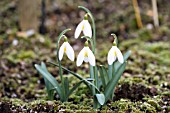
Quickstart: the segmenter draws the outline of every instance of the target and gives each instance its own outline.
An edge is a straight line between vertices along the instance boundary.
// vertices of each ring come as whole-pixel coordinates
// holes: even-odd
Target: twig
[[[141,19],[139,8],[137,0],[132,0],[134,9],[135,10],[135,14],[137,22],[137,24],[138,28],[142,28],[143,26]]]
[[[152,0],[153,14],[153,19],[155,27],[159,27],[158,13],[157,6],[157,1],[156,0]]]

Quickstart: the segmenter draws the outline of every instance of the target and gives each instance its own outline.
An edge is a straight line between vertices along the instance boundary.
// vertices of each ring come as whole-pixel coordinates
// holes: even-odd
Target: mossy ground
[[[23,112],[82,112],[86,113],[91,112],[121,112],[119,113],[130,112],[141,113],[145,112],[150,113],[165,112],[170,112],[170,39],[169,24],[165,17],[160,12],[161,22],[161,27],[154,29],[148,29],[145,26],[143,29],[137,30],[135,23],[133,12],[133,7],[128,5],[132,3],[123,1],[111,9],[110,2],[102,2],[102,5],[94,1],[90,6],[85,2],[79,2],[75,4],[69,2],[59,3],[60,7],[56,10],[63,13],[56,13],[59,20],[56,26],[57,32],[51,35],[51,28],[48,35],[44,36],[37,34],[28,38],[17,37],[16,34],[19,28],[16,23],[18,20],[11,16],[12,14],[16,16],[15,6],[13,10],[7,8],[0,11],[4,14],[3,10],[7,10],[7,14],[8,20],[2,21],[2,25],[8,22],[8,25],[4,26],[0,33],[0,56],[0,112],[15,112],[13,113]],[[86,86],[82,84],[69,98],[69,102],[61,103],[57,95],[55,96],[55,100],[51,101],[48,100],[42,76],[34,69],[34,64],[42,61],[46,62],[48,69],[57,80],[59,80],[58,75],[58,68],[49,64],[48,61],[56,61],[56,38],[58,34],[63,28],[61,25],[65,28],[72,28],[73,30],[67,35],[77,54],[84,44],[78,38],[78,41],[73,38],[74,27],[78,24],[80,16],[77,15],[79,11],[76,6],[81,4],[89,7],[95,15],[97,26],[97,54],[96,56],[98,65],[103,64],[107,64],[106,58],[108,50],[110,49],[113,38],[108,35],[113,32],[117,33],[119,40],[119,47],[124,54],[128,49],[133,52],[128,60],[128,64],[125,71],[120,80],[115,91],[115,95],[112,101],[110,101],[100,109],[96,110],[93,109],[93,100]],[[62,63],[66,67],[88,78],[88,63],[80,67],[76,67],[75,62],[70,62],[65,56]],[[69,77],[70,86],[74,85],[78,80],[68,73],[64,72],[65,76]],[[145,24],[149,23],[152,19],[148,18],[143,20]],[[125,12],[117,6],[126,7],[129,9]],[[13,44],[14,40],[18,41],[17,45]],[[147,4],[139,3],[143,6],[147,6]],[[117,11],[117,13],[109,13],[107,12]],[[68,4],[67,8],[62,4]],[[143,18],[147,16],[142,13]],[[109,7],[103,7],[104,4]],[[9,26],[12,26],[9,31]],[[71,18],[78,18],[76,19],[69,19]],[[54,13],[49,11],[50,14]],[[105,18],[106,15],[109,18]]]

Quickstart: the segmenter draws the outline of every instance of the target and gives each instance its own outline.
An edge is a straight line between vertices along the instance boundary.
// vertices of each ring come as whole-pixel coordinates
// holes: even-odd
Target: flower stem
[[[94,67],[90,65],[90,78],[94,79],[92,82],[92,84],[96,85],[95,84],[95,80]],[[92,87],[92,95],[95,95],[95,89],[96,88]]]
[[[63,31],[62,31],[58,37],[57,43],[56,43],[57,57],[58,62],[59,66],[59,73],[61,81],[61,85],[63,90],[62,89],[63,97],[62,101],[66,101],[65,98],[66,100],[65,96],[65,92],[64,81],[62,74],[62,70],[61,61],[59,59],[59,44],[61,39],[67,31],[70,31],[72,29],[67,29]]]
[[[80,38],[85,38],[90,41],[90,42],[92,49],[93,54],[95,49],[93,42],[93,40],[88,36],[83,36]]]
[[[80,8],[84,10],[86,12],[88,12],[86,13],[90,16],[92,23],[93,37],[92,36],[93,40],[94,50],[94,54],[95,54],[96,40],[96,28],[94,18],[90,10],[82,6],[78,6],[78,8]]]
[[[78,6],[78,8],[80,8],[84,10],[86,12],[88,12],[86,13],[90,16],[92,23],[92,27],[93,33],[92,40],[89,41],[93,43],[91,43],[93,54],[95,55],[96,41],[96,28],[94,18],[90,10],[82,6]],[[96,87],[97,85],[98,81],[99,80],[95,78],[99,75],[97,75],[96,71],[94,71],[96,68],[96,66],[90,66],[90,76],[93,80],[94,78],[94,81],[92,81],[92,85],[93,83]],[[92,93],[95,99],[96,92],[94,87],[92,87]],[[94,108],[97,108],[98,104],[99,104],[98,101],[97,102],[94,98]]]

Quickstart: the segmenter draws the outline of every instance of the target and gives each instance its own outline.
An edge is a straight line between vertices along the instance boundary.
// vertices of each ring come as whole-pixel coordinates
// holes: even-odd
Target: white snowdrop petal
[[[115,60],[116,60],[116,56],[114,55],[115,49],[113,46],[109,51],[108,53],[107,60],[109,65],[112,65]]]
[[[65,42],[61,45],[61,46],[59,50],[59,54],[58,52],[59,56],[59,60],[61,61],[63,57],[64,52]]]
[[[68,57],[71,61],[74,61],[74,51],[70,44],[67,42],[66,43],[66,53]]]
[[[79,66],[83,63],[84,57],[84,47],[80,52],[77,57],[77,61],[76,62],[77,66]]]
[[[76,39],[78,38],[82,30],[84,24],[84,20],[80,22],[77,27],[75,31],[75,34],[74,35]]]
[[[90,23],[89,24],[88,20],[84,20],[84,27],[83,32],[85,36],[89,36],[91,39],[92,35],[92,31]]]
[[[116,54],[119,62],[122,63],[124,62],[124,60],[123,56],[121,52],[117,47],[116,50]]]
[[[88,46],[88,58],[90,65],[95,66],[96,65],[95,58],[94,54],[93,53],[89,48]]]
[[[84,57],[84,62],[87,62],[85,63],[89,62],[88,57]]]

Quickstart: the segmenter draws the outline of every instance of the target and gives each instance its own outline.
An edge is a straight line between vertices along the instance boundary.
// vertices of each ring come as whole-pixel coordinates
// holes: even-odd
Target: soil
[[[20,29],[18,24],[17,5],[17,0],[12,2],[9,0],[4,1],[0,1],[0,80],[0,113],[17,113],[22,112],[26,113],[65,112],[126,112],[128,113],[133,112],[141,113],[145,112],[150,113],[166,113],[170,112],[170,42],[170,30],[169,32],[170,24],[170,7],[169,9],[170,2],[167,0],[157,0],[158,4],[160,27],[151,29],[147,26],[153,26],[152,16],[149,14],[152,13],[151,3],[147,0],[139,1],[142,20],[144,26],[141,30],[137,28],[133,7],[131,1],[124,0],[116,1],[108,1],[102,0],[94,1],[90,0],[82,1],[77,1],[73,0],[67,1],[57,1],[57,6],[53,7],[54,3],[48,4],[47,11],[47,22],[52,21],[54,25],[46,26],[47,33],[44,35],[37,33],[30,37],[25,38],[16,36]],[[55,100],[48,100],[43,78],[34,68],[34,64],[39,64],[43,60],[47,65],[49,71],[58,81],[58,68],[49,64],[48,61],[52,61],[56,62],[56,42],[58,34],[63,30],[67,28],[73,29],[67,35],[70,43],[76,51],[76,56],[82,48],[85,40],[78,39],[74,39],[73,36],[76,26],[81,20],[83,18],[84,12],[76,7],[79,5],[85,6],[90,9],[95,18],[97,33],[97,53],[96,57],[97,65],[103,64],[107,64],[106,58],[108,51],[112,45],[113,38],[109,35],[114,32],[118,37],[120,50],[124,53],[128,50],[132,50],[132,54],[128,60],[128,63],[126,69],[119,82],[115,90],[114,98],[101,108],[97,110],[93,109],[93,98],[89,95],[88,88],[82,84],[70,97],[68,102],[60,103],[57,93],[55,95]],[[85,64],[77,68],[75,63],[68,61],[66,56],[62,61],[62,65],[75,72],[80,73],[87,77],[88,77],[88,64]],[[64,72],[65,76],[71,77],[70,84],[75,84],[78,80],[68,73]],[[17,44],[13,43],[17,41]]]

